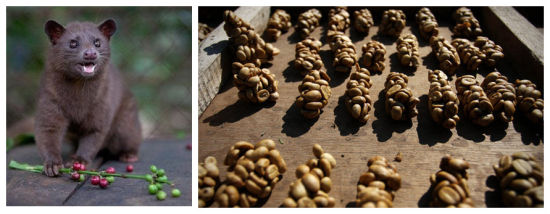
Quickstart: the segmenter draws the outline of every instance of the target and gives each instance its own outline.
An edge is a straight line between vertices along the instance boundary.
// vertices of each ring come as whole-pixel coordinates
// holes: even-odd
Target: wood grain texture
[[[221,164],[230,146],[241,139],[253,143],[265,138],[270,138],[278,142],[277,146],[288,165],[288,169],[263,207],[279,207],[288,193],[290,183],[296,179],[294,173],[296,167],[313,157],[312,146],[317,142],[337,159],[337,165],[332,174],[333,186],[330,195],[337,199],[337,207],[351,206],[356,197],[356,187],[360,174],[367,170],[366,161],[377,154],[392,160],[399,151],[403,154],[403,162],[394,162],[402,178],[402,188],[397,191],[394,203],[394,207],[418,207],[430,187],[429,176],[438,170],[440,159],[446,154],[464,158],[471,164],[469,184],[476,207],[496,206],[499,198],[491,187],[494,182],[492,165],[497,163],[501,155],[522,151],[534,154],[543,165],[544,152],[542,127],[535,128],[520,115],[516,115],[516,121],[507,124],[496,122],[486,128],[480,128],[465,120],[461,121],[455,129],[449,131],[440,127],[431,120],[427,107],[427,96],[429,87],[427,69],[435,69],[439,67],[427,41],[420,40],[421,66],[414,72],[401,66],[397,60],[395,38],[377,36],[377,27],[371,27],[368,36],[364,37],[353,30],[347,30],[360,55],[360,47],[368,41],[375,39],[385,44],[387,51],[386,68],[381,75],[372,75],[373,85],[370,91],[374,101],[374,108],[370,113],[372,118],[364,125],[354,121],[343,105],[343,96],[349,74],[335,73],[332,63],[332,54],[325,42],[326,18],[320,27],[311,35],[324,43],[320,53],[328,73],[331,78],[332,96],[318,119],[306,120],[299,113],[294,105],[295,98],[299,95],[297,87],[303,78],[293,67],[295,45],[299,40],[299,36],[294,34],[294,28],[282,35],[273,45],[281,49],[281,54],[274,58],[270,71],[276,74],[279,85],[280,99],[275,103],[260,105],[254,105],[238,101],[237,90],[230,81],[225,82],[223,87],[199,119],[199,162],[208,156],[215,156],[220,164],[221,180],[225,179],[227,167]],[[413,92],[421,101],[417,106],[420,115],[408,122],[395,122],[385,113],[383,95],[384,81],[390,71],[405,72],[409,77],[409,86]],[[512,81],[522,76],[513,70],[511,64],[517,59],[506,58],[499,63],[497,69]],[[448,18],[436,16],[440,25],[440,34],[450,41],[451,37],[450,27],[455,24]],[[407,26],[402,33],[413,33],[418,36],[417,26],[413,16],[408,15]],[[484,69],[474,74],[480,82],[490,70]],[[467,74],[462,66],[457,71],[458,75]],[[379,19],[375,18],[375,26],[378,26]],[[455,75],[451,82],[454,88]],[[412,8],[415,12],[420,8]]]
[[[511,58],[517,58],[523,60],[516,60],[512,66],[516,69],[521,71],[528,78],[534,80],[533,82],[539,86],[540,90],[543,91],[544,67],[544,48],[544,35],[524,17],[512,7],[489,7],[483,9],[481,15],[485,24],[487,34],[497,43],[501,44],[505,51],[504,53]]]
[[[229,75],[223,72],[222,65],[227,65],[229,61],[223,57],[229,53],[221,54],[229,44],[227,36],[223,28],[224,22],[217,27],[217,28],[212,31],[204,41],[199,44],[199,116],[209,104],[211,100],[215,97],[221,87],[221,83],[225,81]],[[257,32],[263,32],[267,26],[267,21],[269,18],[269,7],[240,7],[234,11],[237,16],[251,24]],[[223,14],[215,14],[219,16]]]

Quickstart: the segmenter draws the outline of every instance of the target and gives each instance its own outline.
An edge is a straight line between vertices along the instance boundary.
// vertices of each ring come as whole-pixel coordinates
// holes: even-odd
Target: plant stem
[[[99,172],[93,171],[77,171],[79,174],[94,175],[105,177],[109,176],[125,178],[137,179],[146,180],[146,175],[126,174],[122,174],[118,173],[110,174],[103,171]],[[9,168],[38,173],[42,173],[43,169],[43,165],[32,165],[16,162],[18,161],[11,160],[9,164]],[[63,173],[70,173],[74,171],[70,168],[61,168],[59,171]],[[158,180],[155,182],[164,183],[165,183],[173,186],[174,184],[170,181],[158,181]]]

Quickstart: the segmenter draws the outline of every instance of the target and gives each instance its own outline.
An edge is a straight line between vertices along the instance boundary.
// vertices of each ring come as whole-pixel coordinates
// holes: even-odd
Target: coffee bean
[[[453,19],[456,21],[456,25],[454,26],[453,31],[454,37],[472,38],[482,34],[482,30],[481,30],[479,22],[474,16],[471,10],[465,7],[460,7],[462,8],[457,9],[453,15]]]
[[[406,21],[406,17],[405,13],[401,10],[397,10],[392,9],[384,11],[379,28],[379,33],[383,35],[387,35],[395,37],[398,37],[401,33],[403,29],[405,26]]]

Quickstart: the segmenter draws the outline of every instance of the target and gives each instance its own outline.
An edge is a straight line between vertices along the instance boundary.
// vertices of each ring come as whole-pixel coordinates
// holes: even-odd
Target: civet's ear
[[[110,39],[110,38],[116,31],[116,22],[112,19],[108,19],[98,26],[98,28],[109,41]]]
[[[58,39],[61,37],[65,30],[65,28],[60,24],[55,21],[51,20],[49,20],[45,25],[45,32],[48,36],[50,40],[50,42],[54,45],[56,44]]]

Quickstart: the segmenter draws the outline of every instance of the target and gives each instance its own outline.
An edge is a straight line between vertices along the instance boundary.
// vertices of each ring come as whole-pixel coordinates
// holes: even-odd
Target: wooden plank
[[[524,78],[531,79],[543,92],[544,68],[544,36],[539,30],[524,17],[512,7],[488,7],[483,9],[480,15],[483,19],[485,26],[485,31],[496,43],[501,45],[509,59],[515,59],[512,65],[520,74]]]
[[[157,200],[155,195],[148,194],[148,183],[143,180],[118,178],[106,189],[102,189],[98,186],[91,185],[88,177],[86,183],[75,192],[64,205],[93,206],[97,205],[104,206],[126,206],[130,205],[149,206],[191,206],[191,178],[192,180],[191,159],[192,154],[190,150],[185,149],[186,144],[192,140],[190,138],[184,141],[150,141],[143,143],[140,151],[139,162],[133,163],[134,169],[133,174],[146,174],[151,173],[149,168],[152,163],[159,168],[165,169],[169,179],[176,184],[175,188],[178,188],[182,194],[179,198],[172,198],[170,192],[172,188],[165,184],[163,189],[167,194],[167,198],[162,201]],[[103,170],[109,167],[114,167],[119,173],[126,173],[125,171],[127,164],[119,161],[115,161],[111,160],[104,163],[100,169]]]
[[[31,205],[38,206],[60,206],[78,187],[79,183],[70,180],[70,176],[65,174],[60,177],[51,177],[41,174],[17,170],[13,170],[6,166],[6,206],[27,206]],[[7,165],[12,160],[35,165],[43,163],[35,144],[16,147],[8,152],[6,160]],[[64,143],[63,150],[63,160],[68,161],[72,151],[72,147]],[[92,166],[88,166],[90,169],[98,166],[101,161],[98,158]]]
[[[221,23],[216,29],[212,31],[204,41],[200,43],[199,50],[199,116],[204,111],[214,97],[219,91],[221,85],[229,77],[229,73],[223,73],[221,68],[225,66],[230,66],[232,56],[224,52],[226,46],[229,45],[227,36],[223,28],[224,23]],[[269,7],[239,7],[235,12],[235,14],[251,24],[257,32],[263,32],[266,28],[270,13]],[[222,14],[214,14],[217,15],[224,15]]]
[[[366,170],[366,161],[377,154],[392,160],[398,151],[403,153],[403,161],[395,163],[403,179],[402,187],[397,193],[394,203],[395,207],[417,207],[421,198],[429,189],[429,176],[437,171],[441,157],[446,154],[465,158],[471,165],[469,182],[473,200],[478,207],[493,206],[499,199],[487,185],[491,181],[490,176],[494,174],[492,167],[501,155],[521,151],[533,153],[543,165],[544,151],[542,128],[536,129],[518,114],[514,122],[508,124],[496,123],[486,128],[480,128],[465,120],[461,121],[457,128],[449,131],[440,128],[432,122],[427,109],[427,96],[428,90],[427,69],[437,69],[437,63],[427,42],[420,40],[421,66],[412,74],[397,63],[395,39],[376,36],[377,28],[372,27],[368,36],[364,38],[351,29],[351,37],[359,53],[362,45],[374,38],[385,44],[387,49],[386,68],[382,74],[372,76],[374,84],[371,89],[371,95],[374,99],[374,110],[370,112],[371,118],[365,125],[361,125],[352,120],[342,103],[342,98],[349,75],[336,74],[332,66],[332,55],[326,43],[320,53],[329,75],[332,79],[331,84],[333,94],[319,119],[308,121],[299,114],[293,104],[298,93],[298,86],[302,78],[293,68],[294,46],[298,41],[293,28],[273,44],[281,50],[281,54],[274,58],[273,64],[269,69],[278,77],[280,98],[276,103],[256,106],[238,101],[237,90],[229,81],[199,118],[199,161],[208,156],[215,156],[221,163],[231,145],[240,140],[255,142],[265,138],[270,138],[283,143],[276,145],[286,161],[289,169],[264,205],[266,207],[278,207],[287,196],[290,183],[295,180],[294,171],[296,167],[313,157],[311,150],[313,144],[318,143],[336,158],[338,163],[333,172],[333,188],[330,194],[337,199],[337,207],[344,207],[352,204],[356,196],[356,185],[360,174]],[[384,111],[383,90],[385,79],[390,71],[404,72],[409,75],[409,86],[422,103],[417,106],[420,115],[409,122],[393,122]],[[513,81],[519,77],[511,65],[520,59],[511,58],[507,55],[499,64],[497,69]],[[450,28],[455,24],[450,19],[450,12],[448,17],[436,16],[440,23],[440,32],[446,39],[451,40]],[[408,15],[408,24],[403,33],[419,33],[412,17]],[[311,35],[325,43],[325,28],[319,28]],[[483,69],[475,74],[478,80],[482,80],[489,70]],[[220,165],[221,179],[225,178],[227,167]],[[419,8],[408,8],[407,14],[413,14]],[[457,73],[461,75],[466,73],[461,66]],[[455,76],[451,81],[454,87]],[[376,26],[380,20],[375,19]]]

